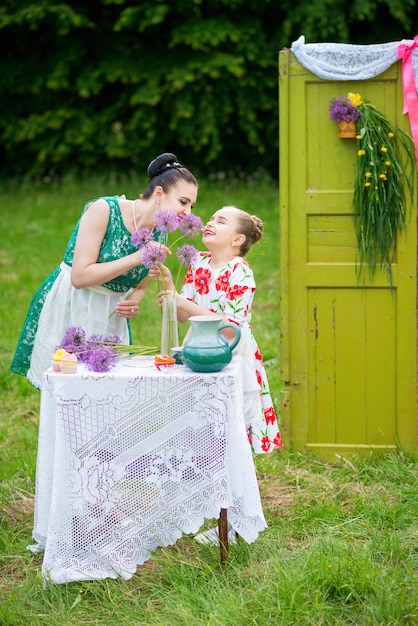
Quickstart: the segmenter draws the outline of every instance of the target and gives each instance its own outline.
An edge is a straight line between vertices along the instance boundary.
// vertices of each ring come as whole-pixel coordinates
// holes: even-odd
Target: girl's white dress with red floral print
[[[225,317],[230,321],[239,325],[241,330],[241,339],[232,353],[241,355],[247,364],[255,373],[260,389],[260,396],[256,403],[246,424],[249,439],[253,452],[257,454],[269,452],[276,448],[283,447],[278,426],[277,418],[270,393],[266,372],[261,355],[250,326],[252,304],[256,287],[252,269],[242,257],[237,256],[221,269],[211,269],[211,254],[207,252],[200,252],[198,259],[193,265],[188,268],[181,293],[185,297],[206,309]]]

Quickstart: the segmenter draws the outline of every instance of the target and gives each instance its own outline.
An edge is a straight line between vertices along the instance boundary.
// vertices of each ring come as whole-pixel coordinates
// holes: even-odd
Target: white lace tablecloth
[[[196,373],[181,365],[161,373],[154,367],[127,367],[121,363],[113,370],[104,374],[88,371],[81,364],[77,374],[69,375],[47,371],[43,378],[36,483],[34,538],[38,544],[28,547],[34,551],[44,550],[43,579],[61,583],[72,581],[122,577],[128,580],[156,547],[173,544],[184,533],[196,533],[206,518],[218,518],[221,507],[227,509],[228,519],[234,530],[248,542],[254,541],[260,531],[266,528],[252,455],[245,428],[245,410],[257,392],[256,384],[240,357],[234,357],[232,363],[218,373]]]

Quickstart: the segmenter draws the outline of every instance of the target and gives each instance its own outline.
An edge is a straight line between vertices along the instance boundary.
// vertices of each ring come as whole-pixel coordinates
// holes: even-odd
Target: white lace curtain
[[[348,80],[365,80],[379,75],[399,60],[398,55],[398,49],[401,44],[413,45],[415,41],[405,39],[398,42],[364,45],[357,45],[337,43],[316,43],[306,44],[304,35],[292,43],[291,50],[301,65],[322,79],[343,81]],[[412,61],[415,79],[415,85],[418,85],[418,47],[412,49]]]

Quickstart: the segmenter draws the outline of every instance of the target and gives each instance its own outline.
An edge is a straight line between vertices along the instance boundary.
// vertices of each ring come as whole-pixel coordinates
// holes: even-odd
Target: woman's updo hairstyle
[[[172,153],[163,153],[152,160],[147,169],[147,174],[149,179],[149,183],[146,189],[141,195],[142,198],[147,199],[152,196],[154,189],[159,185],[167,194],[172,187],[183,181],[194,184],[197,188],[198,184],[196,179],[191,172],[178,161],[176,155]]]
[[[249,251],[253,244],[257,243],[262,237],[264,225],[260,218],[254,215],[252,215],[236,207],[231,207],[237,211],[238,215],[237,216],[238,226],[237,233],[245,235],[246,238],[244,242],[240,247],[240,256],[244,257]]]

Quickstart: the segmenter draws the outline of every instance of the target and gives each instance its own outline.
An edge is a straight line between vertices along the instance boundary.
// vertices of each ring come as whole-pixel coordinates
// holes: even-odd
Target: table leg
[[[227,509],[221,508],[218,523],[219,538],[220,548],[220,556],[221,564],[225,564],[228,558],[228,530]]]

